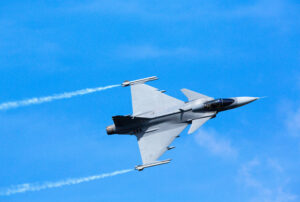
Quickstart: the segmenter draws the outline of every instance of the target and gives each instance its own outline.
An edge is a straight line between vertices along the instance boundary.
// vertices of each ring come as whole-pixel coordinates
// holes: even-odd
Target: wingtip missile
[[[128,86],[137,84],[142,83],[144,83],[150,81],[156,80],[159,78],[156,76],[151,76],[153,77],[149,77],[145,78],[132,81],[125,81],[121,84],[123,87],[127,87]]]
[[[141,171],[145,168],[156,166],[164,164],[170,163],[171,159],[166,159],[168,160],[159,161],[147,164],[135,166],[135,169],[139,171]]]

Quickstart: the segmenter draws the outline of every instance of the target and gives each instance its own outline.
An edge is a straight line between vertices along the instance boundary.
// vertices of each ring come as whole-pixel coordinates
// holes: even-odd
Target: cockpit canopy
[[[217,99],[210,101],[209,101],[204,104],[204,108],[210,110],[217,110],[223,107],[226,107],[232,104],[233,102],[234,104],[234,99],[231,99],[227,98],[225,99]]]

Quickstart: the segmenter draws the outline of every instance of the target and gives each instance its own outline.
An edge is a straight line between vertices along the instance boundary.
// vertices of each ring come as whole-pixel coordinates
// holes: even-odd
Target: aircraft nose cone
[[[248,104],[260,98],[258,97],[237,97],[236,100],[237,104],[241,106],[247,104]]]

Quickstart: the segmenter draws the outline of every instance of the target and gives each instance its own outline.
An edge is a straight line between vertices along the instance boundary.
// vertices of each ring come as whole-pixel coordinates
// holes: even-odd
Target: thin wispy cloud
[[[256,158],[252,160],[245,163],[241,165],[238,171],[238,179],[241,184],[246,187],[249,192],[251,190],[255,192],[251,194],[251,198],[247,201],[254,202],[292,202],[297,200],[298,196],[285,190],[285,188],[287,181],[285,176],[281,176],[282,171],[282,167],[278,163],[274,164],[274,159],[270,160],[271,159],[263,161]],[[264,173],[258,174],[261,172],[268,172],[269,177],[268,179]],[[280,171],[277,169],[280,168]]]
[[[66,67],[63,66],[59,60],[59,56],[65,52],[64,48],[56,41],[49,38],[51,37],[40,37],[41,33],[44,33],[41,35],[46,35],[50,33],[49,31],[42,29],[38,30],[29,26],[24,25],[24,23],[15,19],[8,19],[10,18],[0,20],[0,27],[6,32],[2,32],[0,39],[0,59],[1,63],[0,70],[4,69],[28,66],[33,70],[41,70],[49,72],[60,70],[64,70]],[[22,14],[28,17],[31,15]]]
[[[300,137],[300,102],[298,98],[297,100],[297,93],[295,99],[283,99],[278,103],[277,108],[277,113],[279,117],[280,125],[282,130],[281,131],[282,134],[292,137]],[[295,83],[295,82],[296,81],[292,82]],[[298,90],[297,88],[296,91]]]
[[[140,17],[137,19],[152,20],[161,20],[174,21],[191,20],[200,22],[210,20],[228,20],[248,18],[260,21],[263,19],[269,20],[263,23],[288,23],[290,26],[290,22],[297,23],[297,17],[299,17],[299,5],[295,4],[295,3],[282,0],[277,0],[273,1],[269,0],[239,3],[228,5],[217,4],[214,2],[184,2],[180,1],[160,2],[156,4],[138,1],[127,1],[125,2],[118,0],[112,1],[91,1],[79,4],[69,5],[63,10],[72,13],[84,13],[88,14],[90,13],[102,15],[107,14],[129,16],[135,16]]]
[[[284,126],[287,133],[289,135],[296,137],[300,137],[300,106],[298,101],[297,101],[294,103],[293,101],[285,100],[280,103],[279,113],[282,115],[283,119]]]
[[[287,118],[285,122],[286,124],[286,126],[288,130],[291,135],[299,137],[300,135],[300,108],[297,109],[293,111],[288,112]]]
[[[276,171],[280,173],[285,171],[284,170],[283,166],[278,162],[279,161],[273,158],[268,158],[267,161],[266,161],[269,166]]]
[[[162,48],[154,46],[148,45],[139,45],[135,46],[124,46],[119,48],[116,52],[120,57],[130,59],[149,59],[163,57],[178,57],[182,58],[187,57],[193,57],[199,55],[198,51],[193,49],[184,47],[174,48]]]
[[[277,17],[282,15],[285,8],[285,4],[283,1],[279,0],[272,1],[268,0],[263,0],[265,1],[257,1],[253,3],[247,4],[239,5],[231,9],[225,10],[219,14],[222,15],[225,17],[232,18],[246,18],[244,17],[253,18],[268,18]]]
[[[0,191],[0,196],[8,196],[21,193],[29,192],[33,192],[40,191],[46,189],[58,188],[60,187],[73,185],[82,183],[101,179],[118,175],[127,173],[131,171],[133,171],[133,169],[128,169],[124,170],[117,171],[110,173],[106,173],[87,177],[77,178],[68,179],[60,181],[54,182],[36,183],[30,184],[30,183],[13,186],[12,187],[1,190]]]
[[[89,13],[108,14],[106,13],[122,15],[125,14],[143,14],[142,9],[139,2],[130,1],[126,1],[126,2],[118,0],[106,1],[101,0],[99,1],[88,1],[83,3],[75,4],[64,4],[65,7],[62,11],[70,13]]]
[[[217,133],[217,132],[211,129],[200,129],[195,136],[196,141],[200,146],[205,148],[210,152],[215,155],[223,157],[234,157],[238,155],[238,153],[236,149],[232,146],[230,141],[225,139],[218,134]]]

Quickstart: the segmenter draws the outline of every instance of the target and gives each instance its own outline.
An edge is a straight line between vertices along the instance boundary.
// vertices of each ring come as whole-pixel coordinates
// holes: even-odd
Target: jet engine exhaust
[[[106,131],[108,135],[111,135],[116,133],[116,129],[115,125],[111,125],[106,127]]]

